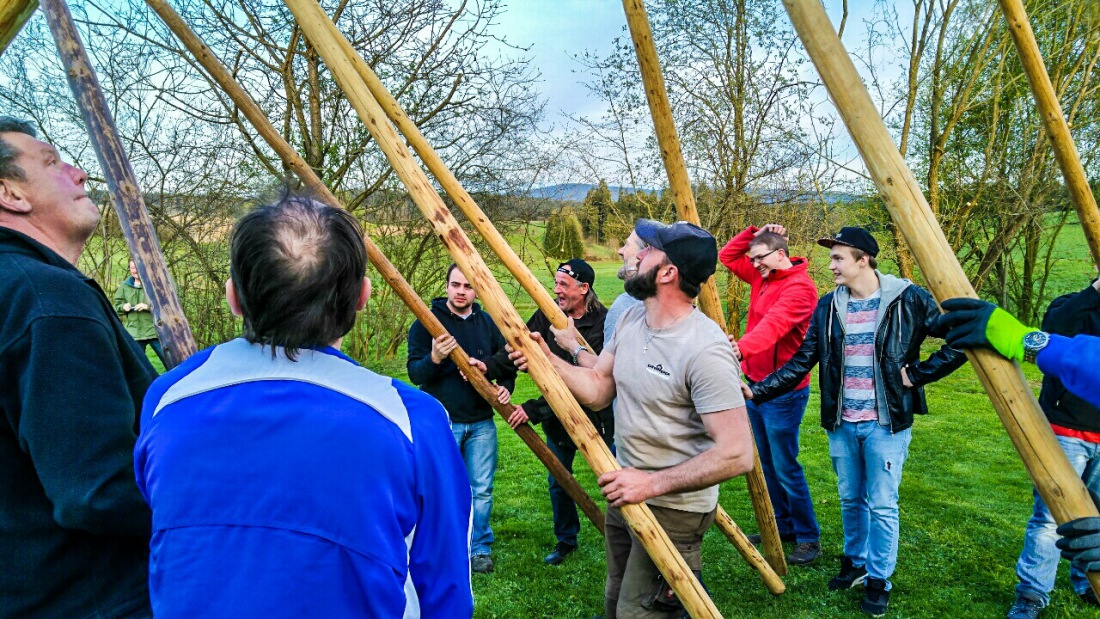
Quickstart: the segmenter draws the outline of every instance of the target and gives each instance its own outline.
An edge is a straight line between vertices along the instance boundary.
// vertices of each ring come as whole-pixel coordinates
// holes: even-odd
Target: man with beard
[[[576,329],[596,354],[602,352],[604,341],[604,320],[608,310],[599,302],[592,287],[595,277],[593,268],[582,259],[574,258],[559,265],[555,274],[555,292],[557,304],[569,319],[570,325]],[[570,473],[577,448],[545,399],[541,397],[529,400],[515,410],[508,421],[513,428],[524,422],[541,423],[550,449]],[[556,566],[577,549],[580,524],[576,504],[551,474],[548,480],[557,543],[553,551],[544,558],[544,562]],[[606,444],[610,446],[614,438],[614,422],[611,406],[599,410],[583,409]],[[574,339],[570,348],[563,348],[554,340],[549,340],[549,348],[559,359],[576,364],[580,353],[587,350]],[[531,332],[546,333],[551,326],[550,320],[538,309],[526,324]],[[509,365],[506,351],[497,354],[496,362]]]
[[[641,219],[634,228],[638,238],[647,245],[638,255],[638,272],[626,278],[626,291],[644,304],[627,311],[592,368],[578,367],[551,354],[539,334],[532,334],[578,401],[591,409],[605,408],[617,395],[615,415],[618,458],[625,468],[600,475],[598,482],[609,504],[606,516],[605,539],[607,570],[605,612],[607,617],[681,617],[684,610],[639,541],[630,534],[619,507],[645,502],[696,575],[702,571],[701,542],[715,515],[720,482],[751,470],[753,453],[744,400],[739,392],[738,363],[722,330],[692,305],[703,284],[715,271],[718,247],[712,235],[687,221],[668,225]],[[519,350],[511,355],[520,370],[526,368],[526,356]]]

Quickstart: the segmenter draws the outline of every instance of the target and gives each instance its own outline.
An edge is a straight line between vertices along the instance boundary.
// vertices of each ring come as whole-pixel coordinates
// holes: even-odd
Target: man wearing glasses
[[[816,286],[807,272],[808,260],[800,257],[790,257],[786,228],[778,224],[768,224],[761,228],[751,226],[732,238],[719,254],[720,261],[740,279],[750,285],[750,299],[746,331],[739,340],[730,339],[741,362],[743,374],[752,382],[761,380],[787,362],[801,346],[818,299]],[[797,543],[787,560],[791,565],[808,565],[820,556],[820,530],[802,467],[798,461],[800,427],[808,401],[810,377],[808,373],[792,391],[765,403],[747,402],[748,413],[760,456],[762,468],[782,540]],[[759,534],[749,538],[759,544]]]

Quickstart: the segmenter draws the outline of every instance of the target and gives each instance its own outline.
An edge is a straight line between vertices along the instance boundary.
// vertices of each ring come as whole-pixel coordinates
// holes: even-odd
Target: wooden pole
[[[4,52],[10,43],[18,34],[26,22],[38,7],[38,2],[34,0],[0,0],[0,56]]]
[[[535,301],[539,308],[556,328],[567,328],[568,318],[521,260],[438,155],[434,149],[366,62],[343,36],[336,38],[345,56],[355,68],[360,78],[387,115],[456,204]],[[765,483],[754,446],[755,468],[748,475],[754,510],[759,502],[762,506],[760,510],[772,523],[775,534],[771,540],[776,544],[779,567],[785,574],[786,566]],[[743,556],[755,556],[749,562],[753,567],[767,566],[756,549],[743,534],[738,536],[733,529],[725,528],[734,524],[732,519],[720,505],[715,523]],[[770,566],[765,568],[768,573],[761,572],[761,576],[770,591],[777,596],[786,590]],[[717,293],[712,279],[709,283],[717,300]],[[721,321],[720,303],[718,304],[718,316]],[[693,221],[699,222],[696,214]],[[582,337],[581,342],[588,348]]]
[[[337,208],[343,208],[339,201],[290,144],[286,142],[260,108],[209,49],[165,0],[146,0],[147,4],[159,15],[166,25],[200,63],[214,82],[224,91],[281,159],[286,167],[295,173],[317,198]],[[554,476],[602,535],[604,529],[604,516],[602,511],[551,451],[530,425],[525,423],[516,428],[516,433]],[[434,338],[447,332],[445,328],[379,248],[365,234],[364,239],[368,257],[383,278]],[[506,420],[516,408],[510,404],[500,404],[496,398],[496,390],[481,372],[472,369],[466,352],[457,346],[450,356],[472,385]]]
[[[112,116],[65,0],[46,0],[41,6],[55,41],[71,88],[89,133],[117,212],[120,224],[148,295],[157,331],[167,356],[166,366],[173,367],[198,350],[166,266],[155,231],[140,192],[135,176],[120,142]]]
[[[846,125],[895,223],[901,230],[932,291],[939,300],[956,297],[977,297],[951,249],[915,179],[891,138],[851,60],[839,39],[819,0],[784,0],[784,4],[798,34],[805,46]],[[971,349],[967,355],[1041,496],[1059,524],[1075,518],[1100,515],[1080,478],[1070,466],[1019,367],[992,351]],[[1088,576],[1095,592],[1100,584],[1100,572],[1093,572]]]
[[[1048,74],[1032,28],[1021,0],[998,0],[1018,53],[1071,198],[1076,208],[1083,231],[1095,264],[1100,266],[1100,213],[1060,104]]]
[[[639,64],[641,74],[662,158],[664,162],[679,219],[700,224],[695,200],[672,113],[650,25],[643,0],[623,0],[623,5]],[[761,536],[765,556],[769,564],[781,575],[787,575],[787,563],[762,469],[758,451],[753,440],[754,462],[752,470],[745,476],[756,522]],[[700,308],[725,331],[727,327],[714,277],[710,277],[702,287],[699,299]],[[729,540],[740,539],[734,532],[722,529]],[[722,527],[724,522],[733,520],[718,518],[715,523]]]
[[[597,476],[620,467],[540,348],[534,344],[522,320],[474,247],[412,157],[380,106],[367,89],[338,41],[342,36],[320,6],[314,0],[285,0],[303,31],[322,58],[416,203],[475,288],[484,304],[497,323],[509,344],[527,356],[529,373],[546,398]],[[693,617],[720,617],[720,613],[646,505],[640,504],[621,508],[624,518]]]

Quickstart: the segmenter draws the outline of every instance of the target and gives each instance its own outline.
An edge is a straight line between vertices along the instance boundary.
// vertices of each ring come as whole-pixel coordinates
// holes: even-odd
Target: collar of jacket
[[[792,266],[786,269],[773,269],[765,280],[772,282],[787,278],[800,273],[805,273],[808,268],[808,262],[804,257],[791,257]]]
[[[0,253],[6,253],[19,254],[34,257],[49,265],[71,271],[85,281],[95,281],[83,273],[67,260],[45,245],[25,234],[6,227],[0,226]]]
[[[451,317],[457,320],[463,320],[467,318],[458,315],[453,312],[447,304],[447,297],[437,297],[432,299],[432,308],[444,313],[444,315]],[[481,307],[476,301],[472,303],[471,308],[472,313],[470,317],[474,314],[481,314],[482,310]]]

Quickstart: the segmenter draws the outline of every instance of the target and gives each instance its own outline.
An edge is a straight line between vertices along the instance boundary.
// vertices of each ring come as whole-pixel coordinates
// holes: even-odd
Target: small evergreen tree
[[[571,209],[564,208],[552,214],[547,220],[546,231],[543,240],[543,248],[546,254],[551,257],[564,260],[584,256],[584,247],[583,234],[580,222]]]

